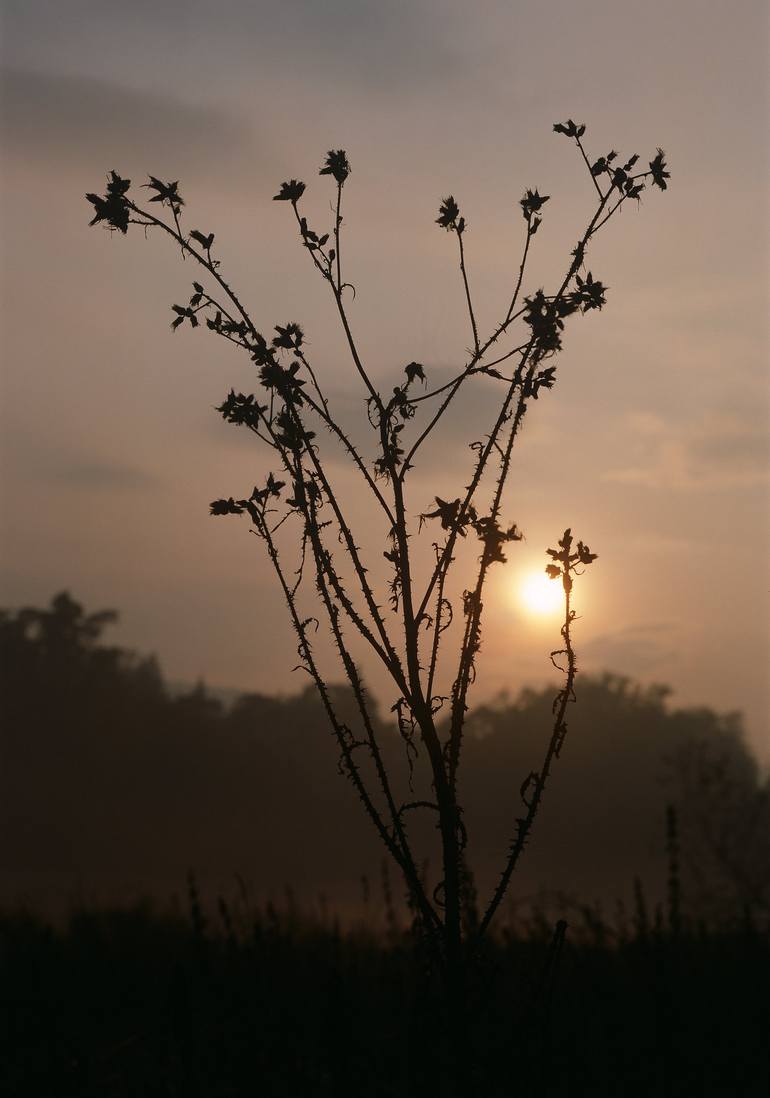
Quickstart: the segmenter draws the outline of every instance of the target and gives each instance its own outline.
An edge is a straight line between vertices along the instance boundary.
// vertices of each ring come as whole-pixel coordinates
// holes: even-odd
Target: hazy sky
[[[466,245],[483,330],[504,314],[523,236],[518,200],[528,186],[550,195],[527,289],[555,282],[592,208],[593,189],[573,146],[550,128],[568,116],[587,123],[590,153],[667,151],[673,183],[615,221],[593,249],[588,266],[610,287],[607,307],[569,325],[556,388],[535,406],[521,440],[505,511],[528,535],[493,579],[478,697],[546,678],[558,623],[527,616],[514,596],[517,583],[569,523],[601,556],[578,590],[577,646],[583,668],[613,670],[673,685],[676,701],[745,710],[752,742],[768,756],[770,588],[768,581],[768,8],[763,1],[454,3],[435,0],[114,3],[79,0],[4,0],[2,6],[2,352],[2,605],[41,604],[65,586],[89,608],[120,608],[119,642],[158,654],[170,678],[260,689],[297,689],[295,646],[258,544],[243,523],[208,518],[210,499],[249,492],[265,460],[212,410],[230,388],[254,387],[248,363],[205,332],[169,332],[170,303],[185,300],[194,272],[160,239],[89,230],[85,191],[100,191],[109,168],[140,182],[147,173],[180,181],[190,226],[215,231],[223,263],[263,330],[293,318],[306,328],[315,359],[348,422],[360,415],[362,403],[324,290],[297,243],[287,207],[270,201],[283,178],[303,177],[314,221],[329,220],[330,186],[316,174],[327,148],[346,147],[354,170],[346,189],[346,258],[358,292],[350,313],[373,374],[383,387],[396,383],[406,361],[419,360],[436,380],[462,365],[469,339],[453,241],[434,224],[440,196],[455,193],[470,224]],[[470,395],[414,478],[412,514],[464,482],[489,399]]]

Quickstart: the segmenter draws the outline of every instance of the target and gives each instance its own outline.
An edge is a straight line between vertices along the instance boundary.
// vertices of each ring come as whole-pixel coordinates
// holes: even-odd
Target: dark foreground
[[[216,931],[193,905],[192,918],[153,915],[148,909],[74,915],[65,930],[55,931],[29,916],[2,918],[0,1093],[17,1098],[218,1096],[448,1095],[447,1050],[442,1048],[442,1011],[408,936],[392,926],[377,937],[362,930],[345,932],[268,909],[247,922],[221,908]],[[722,933],[640,926],[621,934],[590,918],[571,926],[556,965],[545,922],[497,943],[482,961],[471,991],[471,1023],[467,1028],[468,1095],[725,1096],[766,1096],[770,1091],[770,951],[767,931],[749,924]]]

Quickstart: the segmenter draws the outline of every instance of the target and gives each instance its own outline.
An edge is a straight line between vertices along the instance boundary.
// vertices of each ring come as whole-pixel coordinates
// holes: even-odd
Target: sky
[[[766,567],[770,545],[768,332],[768,10],[761,2],[483,2],[312,0],[135,3],[3,0],[0,28],[2,75],[2,501],[0,606],[41,605],[65,587],[91,610],[114,605],[122,614],[115,641],[158,656],[170,679],[225,688],[299,690],[295,645],[261,548],[242,523],[209,518],[210,499],[247,493],[268,465],[252,444],[213,411],[230,387],[252,391],[253,366],[203,331],[170,332],[170,304],[186,300],[194,273],[163,240],[90,229],[85,192],[101,191],[110,168],[139,183],[149,174],[180,182],[190,226],[216,232],[222,265],[263,329],[299,320],[342,420],[365,441],[362,396],[323,287],[298,244],[286,205],[271,202],[282,179],[306,180],[305,204],[314,224],[330,220],[331,187],[316,174],[328,148],[346,148],[354,171],[346,186],[345,257],[356,292],[350,316],[372,375],[386,393],[413,359],[438,383],[462,366],[470,338],[453,241],[434,224],[441,196],[455,194],[468,221],[467,258],[481,329],[488,332],[505,309],[519,261],[523,224],[518,202],[527,187],[550,195],[525,289],[554,283],[593,207],[592,184],[574,147],[551,126],[569,117],[586,123],[590,154],[666,151],[672,185],[614,219],[592,250],[588,267],[609,286],[607,307],[568,325],[555,388],[531,408],[514,463],[505,512],[527,535],[492,577],[477,700],[550,678],[549,650],[558,646],[558,618],[528,612],[516,592],[568,524],[600,557],[577,588],[575,642],[583,671],[612,671],[672,686],[674,703],[744,711],[752,746],[770,760],[770,588]],[[491,408],[488,389],[470,392],[413,475],[411,515],[458,494]],[[331,459],[376,570],[382,547],[348,465]],[[372,671],[372,687],[387,706],[394,698]]]

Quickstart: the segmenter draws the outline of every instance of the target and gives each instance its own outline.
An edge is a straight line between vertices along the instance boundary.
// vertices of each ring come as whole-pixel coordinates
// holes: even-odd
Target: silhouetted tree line
[[[204,886],[227,895],[239,876],[255,897],[279,896],[288,884],[306,905],[318,905],[320,893],[343,912],[380,907],[381,852],[375,835],[359,827],[355,796],[336,776],[325,716],[312,688],[287,698],[245,693],[227,706],[200,685],[182,695],[165,684],[156,661],[104,643],[102,632],[117,616],[113,611],[90,613],[64,592],[47,608],[0,612],[0,705],[2,720],[0,775],[0,865],[3,902],[52,903],[76,899],[115,900],[146,893],[167,898],[193,866]],[[602,901],[610,915],[618,898],[631,901],[636,877],[650,905],[665,898],[671,861],[666,838],[666,805],[675,810],[679,902],[684,917],[723,921],[770,914],[770,788],[742,739],[740,718],[703,709],[668,710],[665,687],[640,687],[618,676],[584,677],[569,747],[570,764],[553,775],[558,812],[544,812],[524,861],[512,904],[569,906],[569,900]],[[552,704],[552,689],[526,690],[518,698],[478,707],[469,715],[466,769],[462,783],[473,862],[488,885],[509,837],[510,811],[520,792],[511,787],[511,775],[525,775],[542,752]],[[376,717],[388,764],[408,790],[404,746],[393,717]],[[355,729],[355,702],[348,687],[338,687],[334,702]],[[436,877],[430,862],[421,870],[429,881]]]

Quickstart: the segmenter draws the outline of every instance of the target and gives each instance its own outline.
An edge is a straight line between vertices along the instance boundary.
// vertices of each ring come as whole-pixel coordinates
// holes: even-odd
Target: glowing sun
[[[563,607],[563,589],[560,581],[550,579],[542,572],[532,572],[527,574],[522,578],[518,587],[518,594],[519,600],[531,614],[540,615],[553,615]]]

